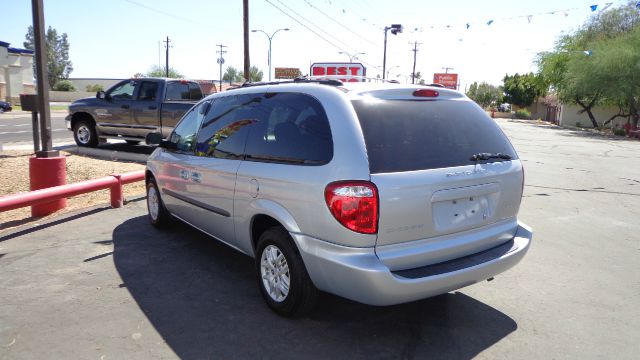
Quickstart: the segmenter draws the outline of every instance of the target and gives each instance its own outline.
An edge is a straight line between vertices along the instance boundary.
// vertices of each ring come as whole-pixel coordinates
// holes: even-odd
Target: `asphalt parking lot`
[[[640,142],[535,124],[499,120],[500,125],[511,138],[525,164],[526,185],[519,218],[534,228],[534,244],[521,264],[490,282],[480,283],[449,294],[404,305],[383,308],[367,306],[324,294],[317,309],[308,317],[294,320],[279,318],[264,305],[255,282],[252,260],[182,224],[162,233],[148,225],[144,199],[134,199],[121,209],[95,208],[61,217],[52,222],[0,233],[0,359],[64,358],[133,359],[161,358],[206,359],[252,358],[385,359],[467,358],[506,359],[590,359],[601,358],[636,359],[640,353],[640,158]]]

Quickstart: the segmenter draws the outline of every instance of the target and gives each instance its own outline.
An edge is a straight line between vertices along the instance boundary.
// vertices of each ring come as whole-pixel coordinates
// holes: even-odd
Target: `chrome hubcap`
[[[77,137],[80,142],[84,144],[88,143],[90,140],[91,135],[88,127],[83,125],[84,126],[80,126],[77,130]]]
[[[151,186],[148,191],[147,198],[147,200],[148,210],[151,217],[154,221],[158,219],[160,207],[159,199],[157,191],[155,187]]]
[[[262,252],[260,263],[262,281],[265,289],[273,300],[277,302],[281,302],[285,300],[289,292],[290,280],[290,275],[287,261],[284,255],[279,248],[273,245],[268,245]]]

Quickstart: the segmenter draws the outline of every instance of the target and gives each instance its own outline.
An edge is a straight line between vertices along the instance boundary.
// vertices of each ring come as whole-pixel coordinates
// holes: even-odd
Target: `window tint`
[[[203,95],[201,89],[199,85],[195,83],[189,83],[189,96],[190,100],[199,100],[203,98]]]
[[[264,95],[263,99],[257,107],[259,110],[256,123],[251,124],[251,130],[245,151],[248,159],[256,161],[269,161],[300,164],[318,165],[328,163],[333,158],[333,144],[328,120],[323,108],[317,100],[309,95],[294,93],[270,93]]]
[[[248,126],[257,122],[260,114],[260,110],[258,106],[262,99],[259,95],[241,95],[239,96],[229,96],[216,99],[212,104],[199,133],[196,149],[196,155],[220,158],[234,159],[238,159],[242,157],[248,132]]]
[[[504,153],[516,159],[516,154],[510,143],[495,122],[489,118],[483,110],[470,101],[421,101],[381,100],[373,102],[358,100],[352,102],[361,125],[367,149],[371,173],[397,172],[428,169],[443,168],[473,164],[469,159],[473,155],[479,153]]]
[[[117,100],[120,99],[132,99],[135,87],[136,81],[128,81],[118,85],[110,91],[108,95],[113,99]]]
[[[158,84],[155,82],[143,81],[140,86],[139,92],[138,95],[138,100],[145,101],[155,101],[156,99],[156,95],[158,87]]]
[[[167,83],[167,87],[166,91],[165,100],[171,101],[190,100],[200,100],[203,96],[199,86],[197,84],[190,82],[175,81]]]
[[[206,115],[202,113],[208,109],[208,101],[206,101],[198,104],[191,109],[182,119],[178,124],[170,136],[168,140],[176,146],[176,150],[189,153],[194,151],[194,149],[196,142],[196,136],[201,123],[204,116]]]

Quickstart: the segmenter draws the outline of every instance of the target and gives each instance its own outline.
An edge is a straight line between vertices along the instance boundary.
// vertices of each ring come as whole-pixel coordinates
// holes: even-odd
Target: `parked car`
[[[149,222],[160,228],[176,218],[254,258],[258,286],[268,306],[283,316],[301,315],[312,308],[319,290],[371,305],[393,305],[438,295],[494,277],[518,263],[529,249],[533,231],[517,219],[523,188],[523,165],[503,131],[474,102],[455,90],[411,85],[301,80],[247,87],[207,96],[188,112],[165,141],[160,134],[149,134],[148,142],[160,145],[148,159],[146,175]]]
[[[177,79],[155,78],[138,78],[119,82],[105,92],[99,90],[95,97],[81,99],[74,102],[69,106],[69,114],[66,118],[66,127],[73,132],[75,141],[78,146],[95,147],[101,142],[109,138],[125,140],[129,143],[136,144],[144,140],[147,133],[156,131],[166,135],[170,134],[178,120],[198,101],[202,99],[203,95],[200,87],[196,82]]]
[[[4,101],[0,101],[0,113],[12,111],[12,107],[10,103]]]

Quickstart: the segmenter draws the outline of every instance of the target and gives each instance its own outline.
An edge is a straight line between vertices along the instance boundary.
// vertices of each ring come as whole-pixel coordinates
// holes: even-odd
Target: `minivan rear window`
[[[366,145],[371,173],[388,173],[453,167],[473,164],[470,157],[478,153],[504,153],[515,159],[517,155],[511,144],[496,123],[479,107],[471,101],[449,100],[425,101],[395,100],[354,100],[352,103],[359,119]]]

